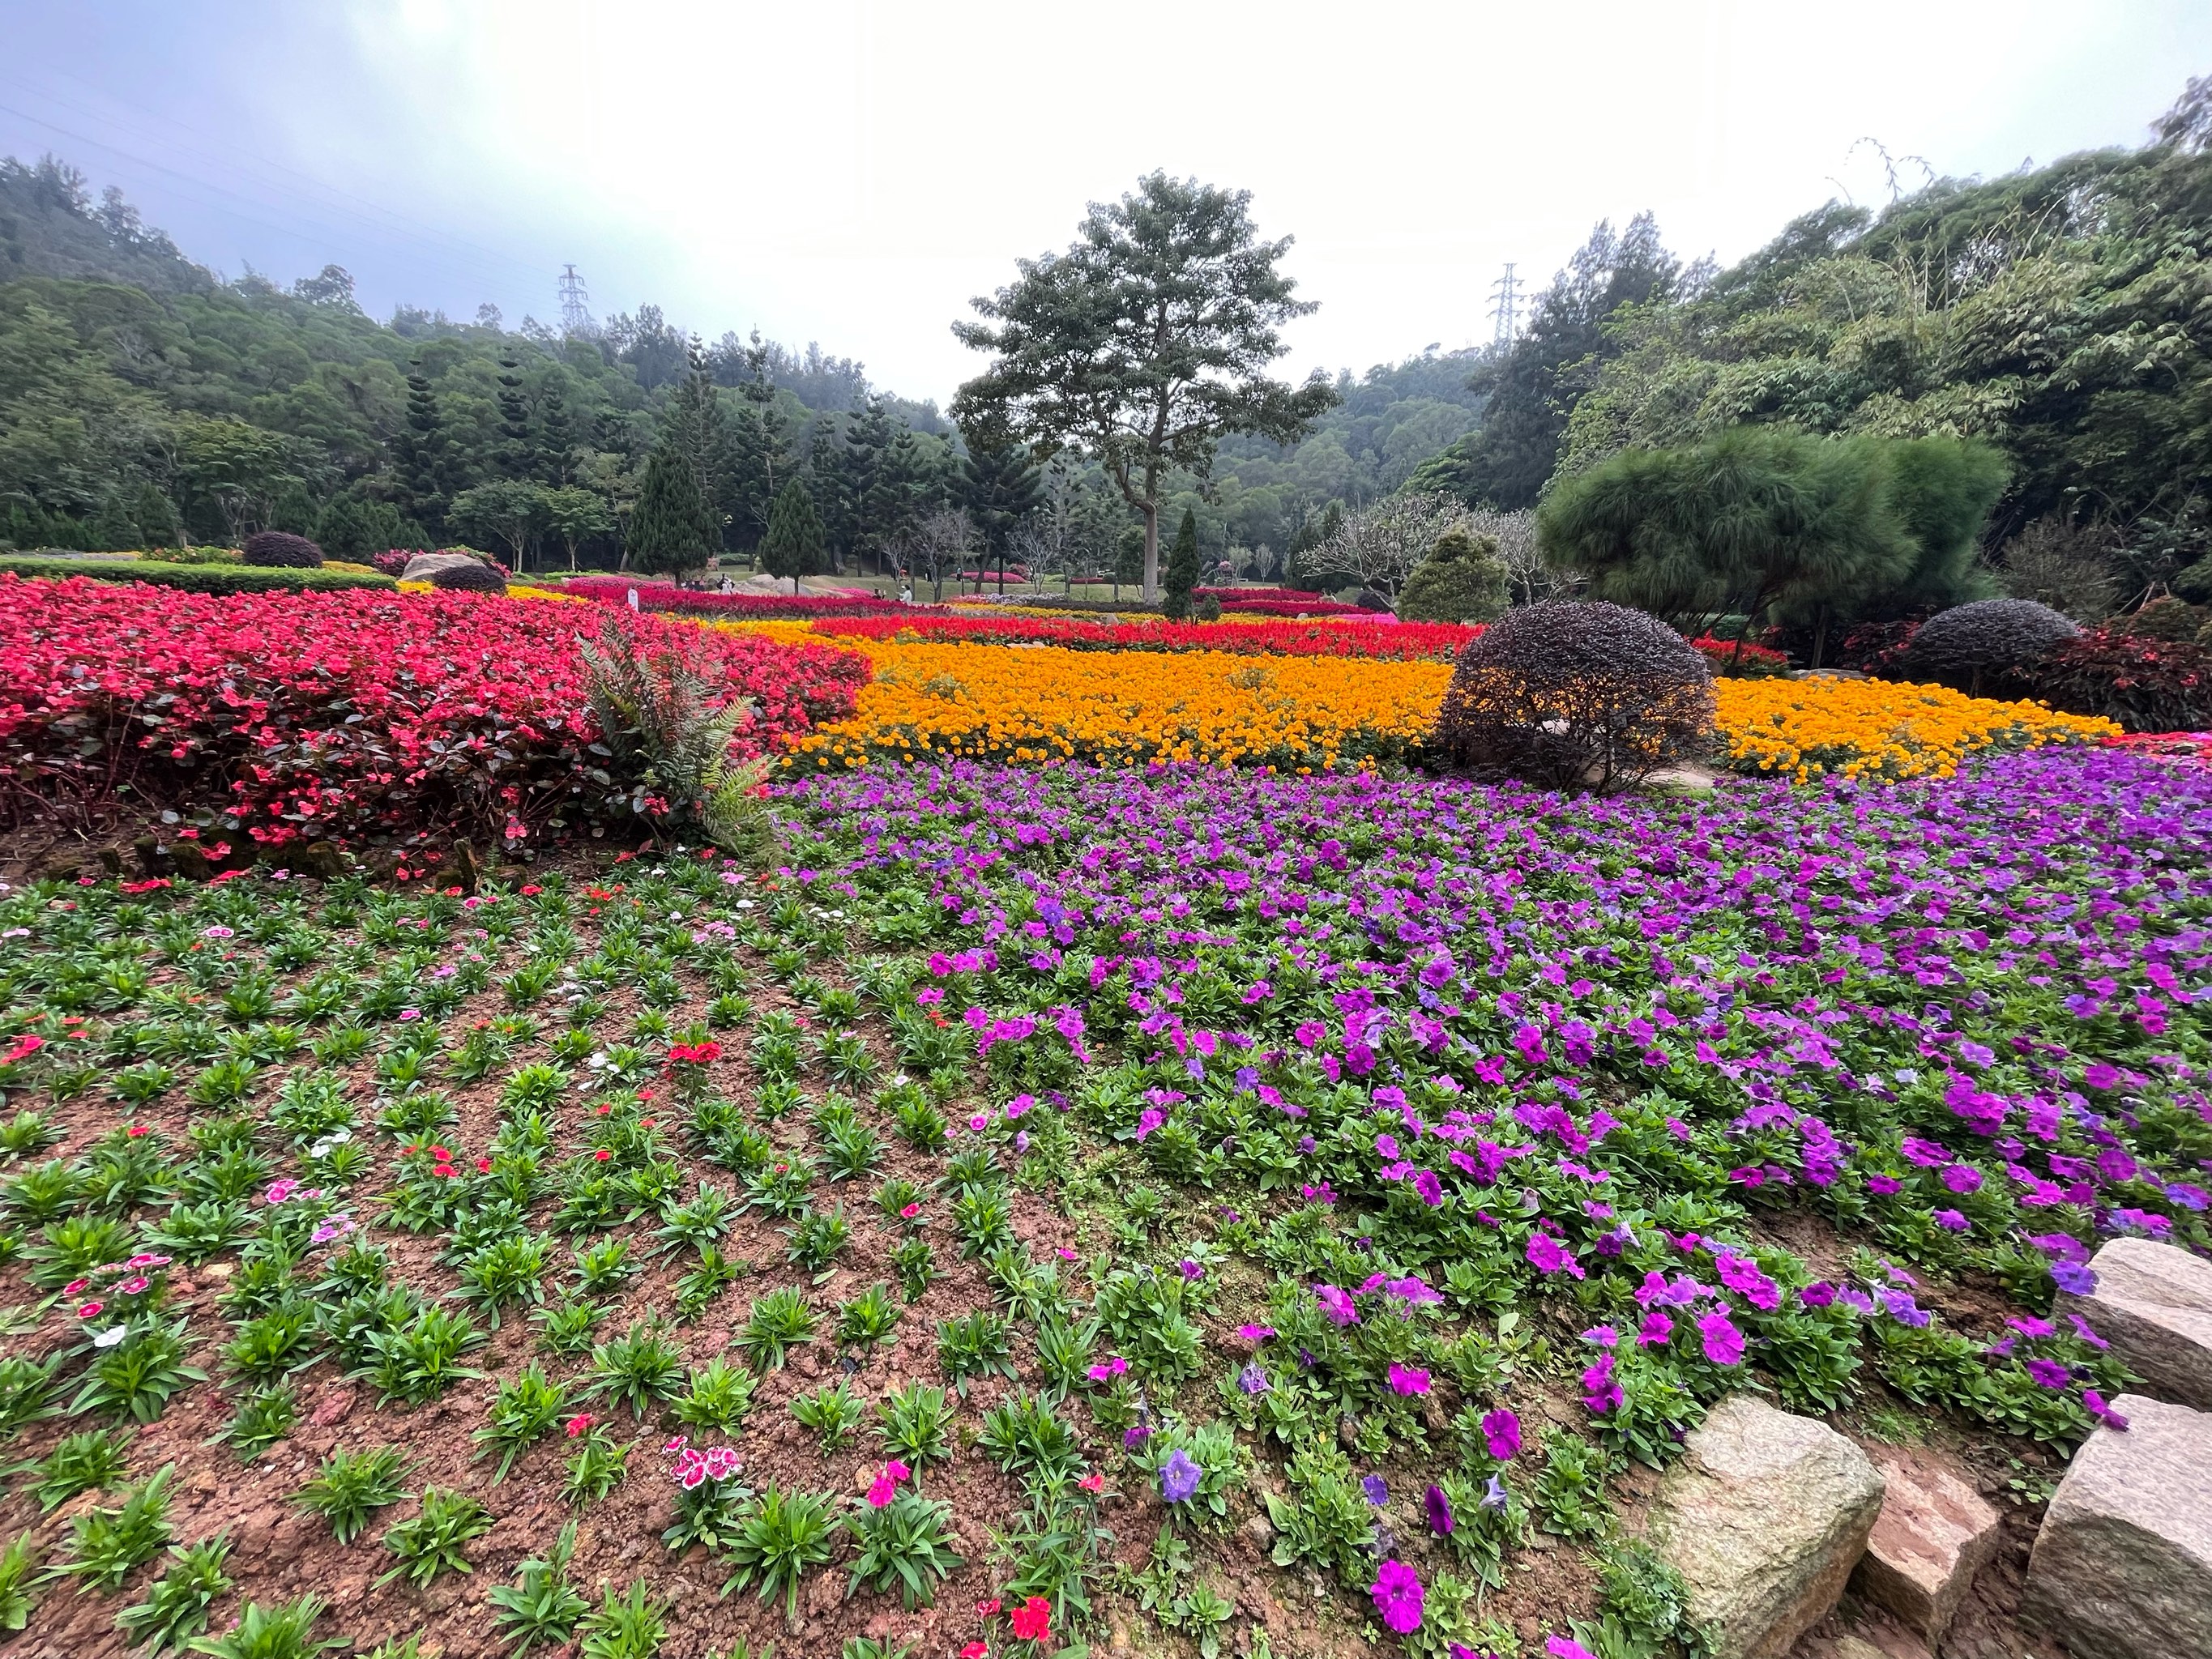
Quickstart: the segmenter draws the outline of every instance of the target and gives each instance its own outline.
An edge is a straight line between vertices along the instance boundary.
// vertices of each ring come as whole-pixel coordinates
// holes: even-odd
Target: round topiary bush
[[[315,543],[301,536],[275,531],[263,531],[246,539],[240,554],[240,562],[249,566],[300,568],[320,568],[325,562],[323,550]]]
[[[433,586],[442,590],[504,593],[507,588],[505,575],[498,567],[471,561],[465,562],[456,562],[436,569],[429,574],[428,580]]]
[[[1448,763],[1480,775],[1510,775],[1545,787],[1607,793],[1638,783],[1661,767],[1701,754],[1710,738],[1716,706],[1707,661],[1675,631],[1649,614],[1608,603],[1536,605],[1510,611],[1462,650],[1440,709],[1433,742]]]
[[[1398,612],[1402,620],[1444,623],[1489,622],[1504,613],[1508,597],[1508,575],[1494,539],[1472,537],[1463,529],[1451,529],[1438,537],[1427,557],[1412,573],[1401,593]]]
[[[1195,620],[1201,622],[1218,622],[1223,613],[1222,602],[1217,595],[1203,594],[1193,602],[1192,613]]]
[[[2078,626],[2064,615],[2039,602],[2014,598],[1973,601],[1938,613],[1921,625],[1901,655],[1897,668],[1905,678],[1936,682],[1975,696],[1982,695],[1984,685],[2017,674],[2081,633]]]

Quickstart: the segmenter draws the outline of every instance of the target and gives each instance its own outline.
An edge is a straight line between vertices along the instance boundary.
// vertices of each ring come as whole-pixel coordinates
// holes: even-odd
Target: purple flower
[[[1194,1260],[1187,1258],[1179,1262],[1179,1273],[1186,1282],[1195,1282],[1204,1277],[1204,1268]]]
[[[1388,1488],[1383,1478],[1377,1474],[1370,1474],[1362,1479],[1361,1488],[1367,1502],[1373,1507],[1381,1508],[1388,1503]]]
[[[1540,1273],[1547,1274],[1564,1270],[1575,1279],[1581,1279],[1586,1277],[1585,1272],[1573,1256],[1548,1234],[1539,1231],[1531,1234],[1525,1247],[1525,1259]]]
[[[1485,1492],[1480,1503],[1480,1507],[1496,1512],[1504,1512],[1509,1506],[1509,1495],[1500,1475],[1493,1473],[1488,1480]]]
[[[1255,1360],[1247,1362],[1238,1374],[1237,1386],[1246,1395],[1255,1395],[1267,1392],[1271,1385],[1265,1369]]]
[[[2082,1395],[2083,1407],[2097,1420],[2117,1431],[2127,1431],[2130,1422],[2125,1417],[2112,1409],[2100,1394],[2094,1389],[2084,1389]]]
[[[1140,1449],[1150,1438],[1153,1431],[1150,1427],[1140,1424],[1131,1427],[1124,1432],[1123,1437],[1125,1450],[1133,1452]]]
[[[1950,1231],[1961,1232],[1969,1231],[1970,1222],[1960,1211],[1947,1208],[1931,1212],[1931,1218],[1938,1226]]]
[[[1393,1361],[1388,1368],[1388,1381],[1392,1391],[1401,1396],[1424,1395],[1431,1392],[1431,1373],[1426,1369],[1407,1367]]]
[[[1490,1455],[1501,1461],[1509,1461],[1516,1456],[1522,1444],[1522,1428],[1517,1414],[1509,1408],[1498,1407],[1485,1414],[1480,1423]]]
[[[1432,1483],[1426,1489],[1424,1500],[1425,1518],[1431,1531],[1440,1536],[1451,1534],[1455,1528],[1455,1518],[1449,1498],[1440,1486]]]
[[[1745,1341],[1742,1333],[1732,1323],[1729,1310],[1725,1306],[1717,1308],[1699,1319],[1698,1323],[1705,1357],[1714,1364],[1728,1366],[1738,1364],[1743,1358]]]
[[[1321,1284],[1314,1285],[1314,1292],[1322,1312],[1334,1324],[1340,1328],[1359,1323],[1360,1318],[1351,1295],[1340,1288],[1332,1285]]]
[[[1370,1589],[1374,1604],[1384,1624],[1394,1632],[1404,1636],[1421,1628],[1425,1591],[1415,1571],[1394,1559],[1382,1562],[1376,1580]]]
[[[2060,1290],[2076,1296],[2087,1297],[2094,1294],[2098,1285],[2097,1275],[2087,1267],[2078,1263],[2061,1261],[2053,1262],[2050,1270],[2052,1279]]]
[[[1547,1639],[1547,1652],[1550,1659],[1595,1659],[1595,1656],[1581,1644],[1569,1638],[1554,1635]]]
[[[1195,1495],[1200,1483],[1201,1473],[1199,1468],[1182,1449],[1176,1449],[1161,1468],[1158,1474],[1163,1498],[1170,1504],[1182,1504]]]
[[[2070,1380],[2069,1369],[2063,1364],[2039,1358],[2028,1358],[2022,1362],[2033,1380],[2040,1387],[2054,1390],[2065,1389]]]

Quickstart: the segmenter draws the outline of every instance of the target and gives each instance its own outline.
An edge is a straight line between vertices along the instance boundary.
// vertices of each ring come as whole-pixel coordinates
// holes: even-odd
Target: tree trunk
[[[1156,501],[1141,503],[1139,509],[1144,520],[1145,542],[1142,598],[1146,605],[1157,603],[1159,596],[1158,578],[1158,510]]]

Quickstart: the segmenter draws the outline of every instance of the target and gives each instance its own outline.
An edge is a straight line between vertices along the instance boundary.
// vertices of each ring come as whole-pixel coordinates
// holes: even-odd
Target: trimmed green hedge
[[[204,593],[397,587],[396,580],[384,575],[307,568],[263,568],[236,565],[177,565],[152,561],[83,560],[21,556],[0,556],[0,572],[27,577],[60,579],[78,576],[103,580],[135,582]]]

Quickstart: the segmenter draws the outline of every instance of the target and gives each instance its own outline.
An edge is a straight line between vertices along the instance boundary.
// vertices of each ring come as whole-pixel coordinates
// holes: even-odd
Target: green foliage
[[[598,1345],[592,1352],[592,1379],[583,1392],[586,1398],[607,1397],[629,1406],[635,1417],[641,1420],[649,1410],[676,1396],[684,1385],[686,1370],[682,1346],[661,1334],[657,1326],[635,1321],[624,1334]]]
[[[886,1454],[919,1470],[929,1462],[946,1461],[951,1455],[950,1431],[954,1412],[945,1389],[915,1382],[887,1395],[879,1404],[882,1440]]]
[[[171,1547],[171,1565],[148,1586],[145,1601],[125,1608],[118,1615],[117,1626],[127,1639],[149,1656],[180,1650],[206,1626],[209,1605],[234,1587],[225,1568],[231,1545],[221,1536],[186,1547]]]
[[[472,1437],[483,1449],[476,1455],[479,1457],[497,1454],[498,1461],[492,1479],[494,1486],[504,1480],[516,1458],[536,1441],[550,1432],[568,1413],[568,1401],[565,1389],[548,1377],[538,1362],[532,1360],[517,1374],[501,1383],[488,1410],[488,1423]]]
[[[1464,528],[1454,527],[1437,538],[1425,560],[1411,573],[1399,595],[1398,614],[1403,620],[1446,623],[1490,622],[1504,612],[1507,604],[1508,575],[1494,540],[1471,537]]]
[[[806,1569],[829,1561],[838,1526],[834,1499],[823,1495],[787,1492],[771,1484],[755,1499],[726,1549],[734,1569],[724,1589],[747,1588],[757,1582],[759,1597],[765,1601],[781,1593],[785,1598],[787,1623],[795,1624],[798,1589]]]
[[[603,1500],[626,1478],[627,1448],[616,1443],[599,1427],[592,1427],[575,1439],[565,1467],[562,1486],[562,1498],[579,1509]]]
[[[605,1589],[601,1604],[586,1613],[579,1625],[580,1659],[655,1659],[666,1636],[666,1603],[651,1598],[645,1579],[634,1580],[626,1594],[618,1596],[611,1585]]]
[[[501,1635],[513,1642],[513,1653],[519,1655],[537,1645],[568,1642],[592,1605],[567,1583],[566,1570],[575,1547],[575,1522],[565,1522],[546,1557],[526,1559],[518,1566],[514,1585],[496,1587],[488,1593]]]
[[[385,1547],[399,1563],[377,1580],[380,1586],[402,1576],[418,1589],[427,1585],[441,1571],[471,1572],[474,1570],[465,1554],[465,1545],[491,1529],[497,1519],[471,1496],[447,1488],[431,1487],[422,1493],[420,1512],[390,1527],[384,1535]]]
[[[39,1560],[33,1534],[27,1531],[18,1535],[0,1554],[0,1630],[16,1632],[23,1629],[38,1599]]]
[[[167,1514],[173,1465],[166,1465],[115,1509],[94,1508],[73,1522],[73,1553],[54,1568],[55,1572],[74,1576],[102,1592],[113,1592],[136,1567],[154,1558],[170,1540],[173,1534]]]
[[[1547,1437],[1544,1463],[1536,1480],[1534,1502],[1546,1531],[1578,1539],[1601,1536],[1611,1524],[1612,1514],[1605,1487],[1607,1458],[1601,1448],[1570,1434],[1555,1432]]]
[[[768,1293],[755,1301],[744,1326],[732,1342],[757,1371],[781,1368],[787,1349],[812,1340],[817,1320],[799,1290],[785,1286]]]
[[[766,534],[758,546],[760,567],[768,574],[783,580],[816,574],[824,567],[826,536],[812,496],[805,483],[795,479],[783,486],[775,497]]]
[[[222,1659],[313,1659],[313,1656],[330,1650],[353,1645],[346,1638],[315,1638],[313,1632],[327,1606],[312,1594],[292,1602],[270,1607],[248,1599],[234,1628],[218,1635],[193,1638],[190,1650]]]
[[[47,1513],[84,1491],[106,1490],[121,1481],[127,1469],[127,1453],[132,1430],[86,1431],[64,1436],[44,1458],[19,1464],[6,1471],[9,1475],[28,1474],[33,1477],[28,1493],[37,1499],[41,1514]]]
[[[1172,620],[1188,620],[1192,606],[1192,593],[1198,582],[1198,538],[1194,513],[1186,508],[1176,532],[1161,584],[1163,612]]]
[[[848,1440],[867,1417],[867,1405],[842,1379],[793,1396],[790,1406],[794,1417],[804,1428],[815,1434],[824,1455],[834,1452]]]
[[[951,1549],[951,1505],[923,1498],[918,1492],[902,1490],[880,1508],[864,1506],[846,1520],[857,1547],[848,1593],[865,1585],[882,1595],[896,1590],[907,1609],[932,1605],[936,1584],[963,1565],[963,1558]]]
[[[679,576],[704,568],[708,553],[720,545],[720,527],[702,490],[691,461],[673,441],[664,441],[654,448],[647,465],[635,507],[630,515],[627,538],[630,558],[638,569],[647,574]]]
[[[398,1446],[388,1445],[356,1450],[338,1449],[327,1456],[292,1500],[299,1507],[327,1521],[338,1544],[349,1544],[366,1527],[372,1511],[397,1504],[409,1496],[404,1484],[410,1463],[407,1455]]]
[[[732,1365],[725,1357],[716,1354],[705,1366],[691,1370],[687,1389],[672,1401],[671,1411],[677,1421],[693,1432],[709,1430],[732,1435],[740,1428],[751,1409],[758,1379],[751,1370]]]
[[[938,1359],[946,1376],[957,1384],[963,1399],[970,1382],[978,1377],[999,1375],[1012,1379],[1018,1375],[1012,1362],[1011,1323],[1005,1316],[988,1310],[980,1310],[939,1323]]]
[[[1082,1463],[1082,1447],[1072,1426],[1056,1415],[1049,1401],[1019,1391],[986,1413],[976,1443],[1006,1472],[1055,1481],[1071,1478]]]

